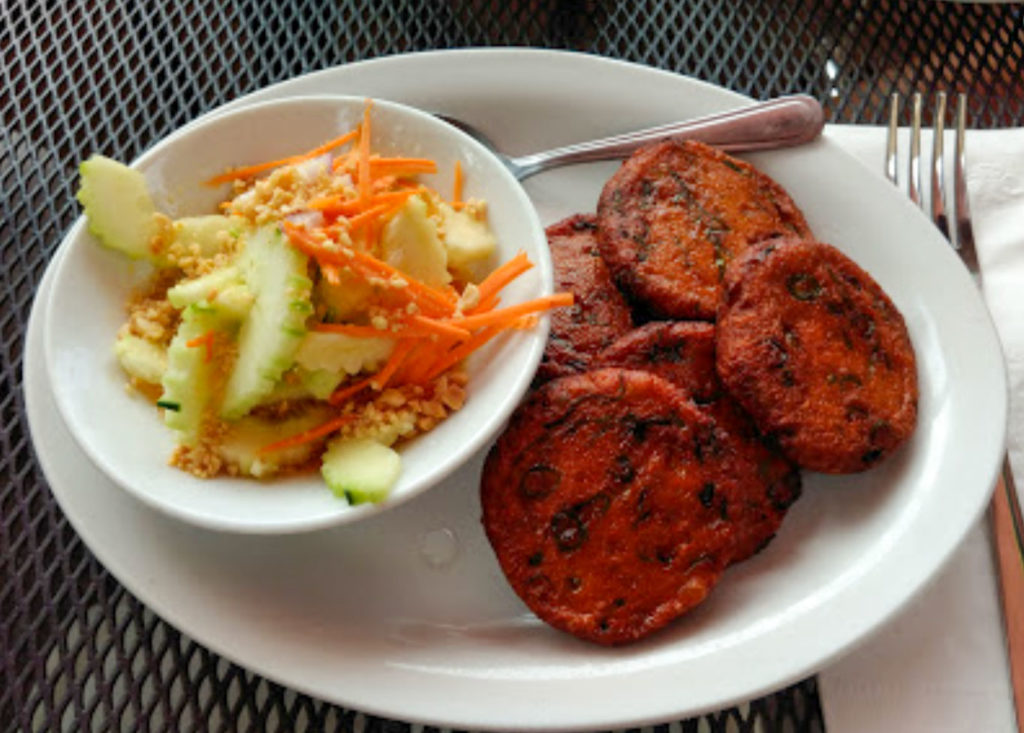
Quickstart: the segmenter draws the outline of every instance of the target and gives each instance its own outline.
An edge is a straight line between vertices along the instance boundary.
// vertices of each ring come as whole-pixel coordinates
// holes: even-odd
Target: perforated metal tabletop
[[[1024,117],[1024,5],[959,5],[928,0],[698,0],[671,2],[620,0],[487,0],[286,2],[167,0],[161,3],[17,2],[0,3],[0,182],[0,380],[0,730],[421,730],[404,722],[377,719],[298,694],[227,662],[159,619],[114,580],[78,538],[51,495],[30,444],[22,392],[24,335],[32,299],[49,259],[78,212],[73,195],[77,163],[95,149],[128,161],[181,125],[226,101],[304,72],[393,53],[471,46],[523,45],[572,49],[639,62],[692,76],[759,98],[804,91],[821,99],[832,122],[882,123],[891,91],[967,91],[973,127],[1018,127]],[[666,721],[657,731],[821,731],[824,727],[814,678],[740,707],[685,721]]]

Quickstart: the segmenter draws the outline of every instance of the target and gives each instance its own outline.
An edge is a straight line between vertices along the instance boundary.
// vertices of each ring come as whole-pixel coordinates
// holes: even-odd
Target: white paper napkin
[[[1016,731],[993,553],[987,515],[970,533],[941,575],[899,616],[841,660],[819,674],[819,688],[827,733],[861,733],[867,731],[999,733]],[[1006,353],[1011,386],[1009,447],[1015,475],[1024,478],[1024,129],[970,132],[967,138],[968,180],[978,253],[984,276],[985,295]],[[825,134],[882,176],[885,130],[860,126],[829,126]],[[899,145],[904,152],[910,147],[906,136]],[[921,147],[930,154],[930,137]],[[952,137],[945,144],[952,151]]]

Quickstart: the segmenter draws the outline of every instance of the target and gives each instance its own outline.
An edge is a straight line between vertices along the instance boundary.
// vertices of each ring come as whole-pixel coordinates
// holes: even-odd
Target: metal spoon
[[[624,158],[643,145],[672,137],[700,141],[730,152],[752,151],[793,146],[809,142],[819,135],[824,125],[824,113],[818,101],[808,95],[793,95],[755,104],[739,109],[686,121],[668,124],[519,157],[512,157],[501,153],[487,136],[468,123],[445,115],[436,115],[475,138],[497,155],[517,179],[521,180],[555,167],[590,161]]]

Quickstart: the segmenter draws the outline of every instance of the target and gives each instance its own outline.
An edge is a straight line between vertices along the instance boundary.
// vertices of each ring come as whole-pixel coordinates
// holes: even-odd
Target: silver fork
[[[995,489],[989,512],[996,546],[1004,620],[1010,663],[1018,730],[1024,733],[1024,527],[1008,457],[1004,454],[1000,478]],[[958,94],[955,116],[954,196],[955,234],[949,229],[944,162],[944,129],[946,114],[946,94],[940,91],[936,96],[933,120],[933,141],[930,174],[930,213],[932,220],[954,247],[980,287],[982,278],[976,251],[966,180],[965,146],[967,115],[966,94]],[[918,92],[911,99],[911,136],[908,175],[908,194],[915,203],[924,209],[921,157],[921,125],[922,97]],[[885,175],[897,186],[897,132],[900,114],[900,94],[892,94],[891,101],[885,163]]]

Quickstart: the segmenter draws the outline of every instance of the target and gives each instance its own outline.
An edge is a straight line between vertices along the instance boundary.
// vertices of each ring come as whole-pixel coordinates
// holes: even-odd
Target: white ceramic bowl
[[[318,473],[267,481],[226,478],[201,480],[167,465],[175,438],[148,400],[129,392],[112,348],[128,294],[147,276],[149,268],[99,246],[80,219],[58,249],[53,292],[44,318],[46,362],[52,388],[62,415],[78,443],[102,471],[136,497],[173,516],[207,528],[248,533],[297,532],[357,520],[404,502],[438,483],[493,438],[525,392],[541,356],[547,333],[547,318],[531,331],[517,331],[499,339],[470,358],[468,396],[465,406],[428,433],[401,446],[402,472],[387,502],[351,507],[327,489]],[[327,96],[294,98],[260,104],[197,121],[162,141],[132,164],[146,176],[158,208],[172,217],[209,213],[228,194],[228,186],[212,189],[200,183],[229,167],[275,159],[308,150],[358,124],[363,110],[364,98]],[[440,192],[451,191],[454,162],[460,159],[465,173],[465,195],[487,200],[490,224],[499,241],[499,262],[524,249],[536,266],[505,289],[502,302],[509,304],[552,292],[551,265],[542,226],[524,190],[491,153],[467,135],[420,110],[375,99],[372,132],[375,153],[434,158],[439,172],[423,179]]]

